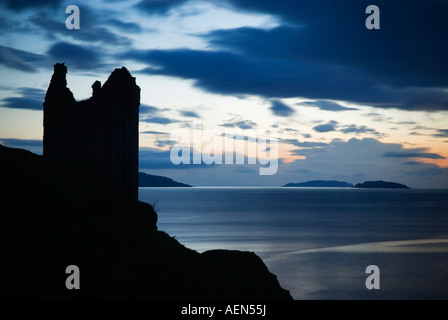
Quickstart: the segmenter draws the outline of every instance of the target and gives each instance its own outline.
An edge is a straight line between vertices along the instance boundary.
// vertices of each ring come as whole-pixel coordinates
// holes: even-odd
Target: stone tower
[[[91,98],[77,102],[68,88],[66,79],[67,67],[62,63],[56,63],[54,67],[54,73],[47,91],[44,104],[44,134],[43,145],[44,156],[85,165],[97,172],[112,190],[132,200],[138,200],[138,136],[140,93],[140,89],[136,84],[135,79],[125,67],[115,69],[102,87],[98,80],[92,85],[93,93]]]

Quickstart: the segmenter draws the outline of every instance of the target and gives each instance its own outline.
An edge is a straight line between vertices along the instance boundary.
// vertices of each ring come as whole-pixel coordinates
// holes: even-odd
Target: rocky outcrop
[[[261,259],[254,252],[245,252],[233,250],[212,250],[202,253],[202,255],[220,263],[239,276],[247,280],[258,292],[262,294],[268,299],[290,299],[291,297],[289,291],[282,289],[276,276],[270,272]]]

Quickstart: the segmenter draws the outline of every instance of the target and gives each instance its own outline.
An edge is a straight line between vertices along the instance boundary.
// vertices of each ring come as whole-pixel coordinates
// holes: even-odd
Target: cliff
[[[405,185],[399,183],[382,181],[383,180],[378,180],[380,181],[368,181],[361,183],[356,184],[354,188],[384,188],[403,189],[409,189],[409,187]]]
[[[314,181],[310,181],[299,183],[289,183],[283,186],[284,187],[352,187],[354,186],[350,183],[338,181],[326,180],[312,180]]]
[[[139,187],[193,187],[190,185],[186,184],[175,181],[170,178],[161,176],[148,174],[141,172],[140,171],[138,175],[139,181]]]
[[[110,191],[103,179],[73,164],[68,164],[33,154],[24,150],[7,148],[0,145],[0,250],[2,257],[0,268],[0,299],[6,299],[170,299],[292,299],[288,291],[281,288],[275,276],[270,273],[262,261],[252,253],[245,252],[207,253],[200,254],[185,247],[167,234],[156,229],[157,215],[149,204],[133,201]],[[65,271],[68,265],[77,265],[80,270],[80,290],[68,290],[65,286],[67,275]]]

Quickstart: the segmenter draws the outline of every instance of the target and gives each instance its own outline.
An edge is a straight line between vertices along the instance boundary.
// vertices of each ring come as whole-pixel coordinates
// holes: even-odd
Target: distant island
[[[148,174],[139,171],[138,176],[138,181],[139,187],[193,187],[190,185],[186,184],[175,181],[170,178],[161,176]]]
[[[354,185],[350,183],[342,181],[328,180],[311,180],[311,181],[296,183],[287,183],[282,187],[307,187],[340,188],[381,188],[404,189],[411,189],[406,185],[394,182],[388,182],[380,180],[378,181],[366,181],[362,183],[358,183]]]
[[[353,184],[341,181],[327,180],[313,180],[311,181],[304,182],[298,183],[289,183],[283,186],[284,187],[342,187],[349,187],[347,188],[353,187]]]
[[[410,187],[406,186],[406,185],[394,182],[388,182],[380,180],[381,181],[368,181],[361,183],[356,184],[354,188],[384,188],[403,189],[410,189]]]

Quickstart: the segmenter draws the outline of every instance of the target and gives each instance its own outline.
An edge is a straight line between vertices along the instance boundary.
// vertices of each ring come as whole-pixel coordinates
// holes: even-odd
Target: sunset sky
[[[197,186],[280,186],[287,183],[314,180],[338,180],[356,183],[371,180],[395,181],[417,188],[448,188],[448,27],[446,20],[448,0],[397,1],[329,0],[202,0],[68,1],[53,0],[29,1],[0,0],[0,143],[42,154],[43,114],[42,105],[55,63],[64,62],[68,68],[67,83],[77,100],[88,99],[95,79],[104,83],[115,68],[125,66],[135,78],[141,89],[140,129],[140,170]],[[230,131],[252,139],[261,131],[278,130],[279,169],[275,175],[260,176],[258,164],[228,165],[173,165],[170,160],[170,148],[176,143],[170,135],[176,129],[191,130],[195,123],[201,123],[203,129],[214,129],[217,135]],[[380,30],[368,30],[364,24],[369,15],[364,11],[372,3],[380,8]],[[80,10],[80,29],[66,29],[67,5],[77,5]]]

